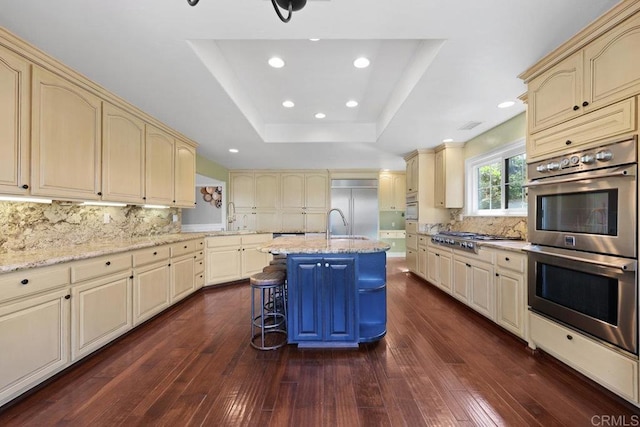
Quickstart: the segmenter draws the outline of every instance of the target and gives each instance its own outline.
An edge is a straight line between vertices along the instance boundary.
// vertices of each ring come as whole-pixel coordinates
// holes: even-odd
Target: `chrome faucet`
[[[234,223],[236,219],[235,218],[236,213],[235,210],[235,205],[231,200],[227,205],[227,220],[228,226],[226,226],[232,230],[233,228],[233,223]],[[233,211],[233,214],[230,213]]]
[[[326,224],[327,222],[326,235],[326,239],[329,240],[331,236],[331,224],[330,217],[331,219],[331,214],[333,211],[337,211],[341,216],[343,223],[345,227],[349,227],[343,212],[338,208],[331,208],[327,213],[327,217]]]

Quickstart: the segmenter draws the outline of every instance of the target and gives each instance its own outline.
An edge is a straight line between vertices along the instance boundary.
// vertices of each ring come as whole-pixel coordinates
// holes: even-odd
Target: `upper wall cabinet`
[[[280,206],[279,195],[280,177],[278,173],[266,172],[239,171],[230,173],[232,199],[236,209],[276,209]]]
[[[102,199],[109,201],[128,202],[138,204],[144,203],[145,187],[145,125],[143,121],[117,107],[105,102],[103,106],[103,132],[102,155]]]
[[[0,193],[19,194],[28,194],[29,182],[29,75],[30,66],[28,62],[0,46],[0,116],[3,120],[0,120]]]
[[[462,146],[448,146],[437,149],[435,156],[435,206],[442,208],[459,208],[463,207],[464,190],[464,163],[463,150]]]
[[[406,193],[414,193],[418,191],[419,185],[419,159],[417,155],[408,159],[406,163]]]
[[[100,98],[56,75],[37,66],[33,66],[32,101],[32,183],[31,194],[64,199],[97,200],[101,195],[101,102]]]
[[[404,173],[381,173],[379,176],[379,210],[384,211],[404,211],[406,203],[406,179]]]
[[[180,140],[176,140],[175,145],[175,177],[174,202],[175,206],[191,208],[195,206],[195,193],[196,155],[195,148],[188,144]]]
[[[530,133],[534,133],[581,115],[633,96],[640,92],[640,14],[636,14],[591,42],[584,47],[529,81],[528,91],[529,107],[528,117]]]
[[[175,143],[173,137],[161,130],[153,126],[147,124],[146,129],[146,184],[145,199],[146,203],[151,204],[164,205],[169,206],[174,204],[174,149]]]

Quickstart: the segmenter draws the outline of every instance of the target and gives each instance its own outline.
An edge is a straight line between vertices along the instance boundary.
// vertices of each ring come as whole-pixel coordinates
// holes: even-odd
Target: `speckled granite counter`
[[[80,260],[117,253],[189,240],[206,237],[207,233],[177,233],[170,234],[111,241],[48,249],[10,252],[0,254],[0,273],[6,273],[14,271],[57,264],[67,262]]]
[[[260,251],[265,252],[288,254],[327,254],[350,253],[369,253],[384,252],[390,250],[390,245],[381,241],[357,238],[353,239],[333,238],[328,241],[325,237],[309,236],[285,236],[278,237],[268,244],[259,248]]]
[[[478,245],[486,247],[493,248],[515,252],[523,252],[523,248],[529,245],[531,243],[526,241],[500,240],[494,241],[487,241],[479,242]]]

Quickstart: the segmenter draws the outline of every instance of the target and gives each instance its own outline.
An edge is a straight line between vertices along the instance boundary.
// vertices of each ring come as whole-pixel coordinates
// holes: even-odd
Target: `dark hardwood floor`
[[[249,289],[247,283],[200,292],[62,375],[23,400],[0,411],[0,426],[38,426],[61,425],[81,426],[188,425],[225,426],[362,426],[479,425],[600,426],[624,424],[604,424],[602,416],[613,416],[617,422],[637,423],[639,410],[616,399],[547,356],[530,355],[525,344],[426,283],[404,272],[404,259],[390,259],[388,265],[388,333],[381,342],[354,350],[300,350],[291,346],[263,353],[249,346]]]

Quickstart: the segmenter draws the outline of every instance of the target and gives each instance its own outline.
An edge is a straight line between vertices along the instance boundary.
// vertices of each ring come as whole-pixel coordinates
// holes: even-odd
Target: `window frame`
[[[490,151],[470,158],[465,160],[466,185],[465,188],[465,216],[527,216],[527,205],[523,208],[513,208],[505,209],[506,202],[505,171],[505,160],[526,153],[525,137],[510,143],[506,144]],[[478,209],[478,182],[477,171],[479,167],[497,162],[500,164],[501,172],[501,203],[502,209]]]

